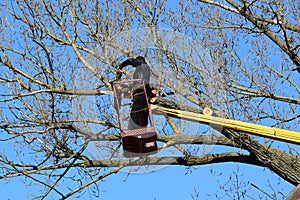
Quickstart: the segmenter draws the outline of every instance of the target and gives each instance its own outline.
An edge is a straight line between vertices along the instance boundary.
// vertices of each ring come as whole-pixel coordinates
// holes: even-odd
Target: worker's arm
[[[135,62],[136,61],[132,58],[130,58],[128,59],[123,62],[117,67],[116,74],[116,81],[120,80],[122,76],[122,69],[127,66],[129,65],[133,65],[131,66],[136,67]]]

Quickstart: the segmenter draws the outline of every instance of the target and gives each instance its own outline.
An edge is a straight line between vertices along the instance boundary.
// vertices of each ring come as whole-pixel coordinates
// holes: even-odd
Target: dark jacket
[[[122,70],[125,67],[129,65],[136,68],[134,73],[133,75],[133,79],[142,79],[146,81],[148,84],[150,81],[150,69],[149,65],[145,62],[141,62],[138,60],[131,58],[130,58],[126,60],[119,65],[118,69]],[[118,81],[121,77],[121,73],[117,74],[117,79]]]

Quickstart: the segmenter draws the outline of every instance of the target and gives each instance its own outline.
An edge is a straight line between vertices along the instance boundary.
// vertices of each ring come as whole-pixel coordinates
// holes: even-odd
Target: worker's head
[[[140,56],[138,56],[137,58],[136,56],[136,61],[137,61],[142,64],[146,63],[146,61],[144,57]]]

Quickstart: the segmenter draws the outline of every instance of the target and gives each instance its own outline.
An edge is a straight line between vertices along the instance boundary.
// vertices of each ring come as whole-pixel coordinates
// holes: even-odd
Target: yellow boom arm
[[[300,145],[300,132],[291,131],[278,128],[274,128],[266,126],[248,123],[235,120],[228,119],[206,115],[185,111],[167,108],[162,107],[158,106],[152,106],[152,109],[157,113],[166,114],[178,118],[186,119],[187,120],[201,123],[213,125],[231,129],[233,130],[245,132],[250,134],[268,138],[286,142]]]

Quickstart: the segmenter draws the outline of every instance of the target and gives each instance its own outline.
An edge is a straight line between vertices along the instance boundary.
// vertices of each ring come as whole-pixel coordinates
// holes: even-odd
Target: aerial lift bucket
[[[146,85],[144,80],[136,79],[134,80],[122,81],[113,83],[113,89],[115,100],[114,105],[117,111],[121,131],[121,135],[123,147],[124,157],[139,157],[156,153],[157,151],[157,135],[155,130],[151,108],[151,106],[149,103],[149,92]]]

